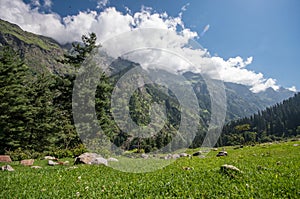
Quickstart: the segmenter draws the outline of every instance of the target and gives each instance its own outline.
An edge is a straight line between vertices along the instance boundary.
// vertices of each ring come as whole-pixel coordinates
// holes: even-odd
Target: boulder
[[[114,162],[118,162],[119,160],[115,158],[111,158],[113,157],[109,158],[108,157],[107,161]]]
[[[52,160],[48,160],[48,165],[53,166],[60,164],[56,162],[55,162]]]
[[[180,155],[178,154],[173,154],[172,157],[173,159],[177,159],[180,158]]]
[[[41,169],[43,167],[39,166],[31,166],[31,168],[36,169]]]
[[[180,157],[186,157],[190,156],[186,153],[180,153],[180,155],[179,153]]]
[[[108,161],[104,158],[100,157],[96,158],[90,163],[92,164],[99,165],[103,165],[107,166],[108,165]]]
[[[11,158],[9,157],[11,156],[5,155],[0,155],[0,162],[12,162]]]
[[[2,166],[1,169],[4,171],[14,171],[14,169],[9,165],[4,165],[6,166]]]
[[[57,160],[57,158],[50,156],[45,156],[44,159],[47,160]]]
[[[150,156],[146,154],[142,154],[141,157],[141,158],[146,159],[150,158],[148,157]]]
[[[64,163],[63,161],[63,165],[69,165],[70,162],[69,161],[65,161]]]
[[[219,157],[223,156],[227,156],[228,155],[226,151],[221,151],[215,156]]]
[[[34,159],[28,159],[24,160],[21,160],[20,163],[21,165],[28,166],[32,166],[34,162]]]
[[[198,151],[194,153],[193,152],[193,156],[200,156],[202,153],[202,151]]]
[[[171,159],[173,157],[172,154],[169,154],[163,158],[166,160]]]
[[[96,153],[84,153],[79,156],[75,158],[75,163],[73,164],[81,164],[79,163],[88,164],[92,164],[93,161],[97,158],[102,158],[102,156]]]
[[[193,170],[193,167],[182,167],[183,170]]]
[[[236,172],[241,173],[241,170],[236,167],[232,165],[229,165],[225,164],[223,165],[222,165],[220,169],[221,169],[221,171],[225,172],[232,171]]]

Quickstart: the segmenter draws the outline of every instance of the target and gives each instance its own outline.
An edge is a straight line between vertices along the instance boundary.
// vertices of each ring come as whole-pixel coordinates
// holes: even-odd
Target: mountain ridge
[[[51,38],[24,31],[19,26],[0,19],[0,47],[7,45],[12,46],[17,51],[34,73],[39,73],[64,74],[70,72],[70,68],[68,68],[56,60],[62,59],[70,45],[61,45],[53,39]],[[277,92],[270,88],[264,92],[256,93],[251,92],[249,87],[240,84],[224,82],[227,98],[228,109],[227,110],[227,121],[243,117],[250,116],[258,111],[282,101],[292,96],[295,93],[287,89],[281,88]],[[200,74],[196,74],[192,72],[187,72],[183,75],[190,81],[191,81],[194,87],[194,91],[199,95],[199,100],[205,100],[206,105],[199,101],[200,107],[202,103],[202,108],[206,109],[209,104],[210,99],[208,90],[203,87],[204,81]],[[137,64],[129,61],[126,67],[132,67],[129,65],[135,65]],[[201,92],[199,94],[199,88],[202,88]],[[124,65],[122,70],[125,70]]]

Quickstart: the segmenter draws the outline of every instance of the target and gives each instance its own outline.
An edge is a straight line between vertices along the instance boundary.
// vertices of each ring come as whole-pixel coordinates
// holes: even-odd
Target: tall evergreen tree
[[[9,47],[3,47],[0,52],[0,147],[0,153],[2,153],[6,150],[14,149],[22,145],[22,138],[28,138],[30,135],[30,131],[28,127],[28,123],[32,122],[33,118],[32,106],[28,97],[28,91],[29,87],[26,81],[26,77],[28,74],[28,68],[24,64],[17,53],[13,49]]]

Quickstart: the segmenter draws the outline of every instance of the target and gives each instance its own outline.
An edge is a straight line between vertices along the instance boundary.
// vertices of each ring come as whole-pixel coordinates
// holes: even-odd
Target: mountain
[[[18,26],[2,20],[0,18],[0,47],[7,45],[12,46],[17,51],[34,73],[49,72],[55,74],[68,73],[70,69],[56,60],[63,59],[63,55],[72,46],[68,44],[63,46],[51,38],[24,31]],[[258,111],[282,101],[293,95],[295,93],[281,87],[278,92],[270,88],[263,92],[257,93],[252,93],[247,86],[238,84],[224,82],[227,98],[227,121],[251,115]],[[210,105],[209,93],[205,85],[205,82],[201,75],[190,72],[186,72],[183,76],[192,82],[194,89],[199,100],[200,107],[204,109],[208,109]],[[133,66],[138,64],[119,60],[118,61],[120,64],[111,69],[113,73],[118,73],[118,71],[126,71]]]
[[[290,91],[287,89],[281,88],[277,91],[275,91],[271,88],[270,88],[263,92],[258,93],[254,93],[250,91],[250,87],[243,85],[234,83],[224,82],[224,86],[226,94],[227,104],[227,109],[226,120],[228,121],[243,117],[249,116],[255,113],[260,110],[262,110],[269,106],[271,106],[288,98],[294,95],[294,92]],[[206,101],[206,107],[203,103],[199,103],[200,107],[207,109],[210,105],[210,101],[209,92],[206,86],[205,87],[206,83],[201,75],[190,72],[187,72],[183,74],[185,78],[192,82],[194,90],[200,101]]]
[[[16,25],[0,19],[0,46],[11,46],[15,51],[19,53],[21,57],[34,73],[38,72],[39,73],[49,72],[54,73],[59,73],[66,72],[66,68],[62,64],[57,62],[57,60],[62,58],[66,50],[61,47],[54,39],[24,31],[20,27]]]
[[[88,37],[73,48],[68,57],[72,62],[64,61],[63,63],[56,61],[63,59],[69,45],[62,46],[53,39],[24,31],[16,25],[0,20],[0,49],[3,55],[8,45],[20,54],[11,53],[4,56],[0,63],[3,71],[9,68],[16,71],[13,59],[19,60],[15,56],[20,57],[27,66],[20,64],[19,67],[29,68],[32,76],[22,76],[22,84],[14,83],[14,87],[27,85],[28,91],[20,99],[26,96],[27,102],[35,108],[38,117],[28,113],[24,113],[32,123],[29,130],[21,130],[19,134],[17,145],[12,145],[11,142],[3,141],[4,145],[13,150],[19,147],[23,147],[36,150],[43,150],[49,146],[38,143],[40,135],[46,141],[51,141],[51,147],[69,147],[79,145],[81,141],[75,129],[72,107],[72,100],[77,99],[72,97],[75,78],[74,71],[75,65],[80,65],[96,45],[94,45],[96,41]],[[109,69],[109,73],[102,76],[96,91],[85,89],[76,94],[84,97],[88,93],[95,92],[95,103],[84,103],[84,110],[96,110],[97,119],[93,120],[93,124],[89,123],[89,113],[81,116],[86,123],[81,124],[86,129],[91,129],[90,125],[100,125],[113,144],[127,150],[139,146],[147,152],[155,149],[161,149],[166,146],[175,147],[182,147],[191,142],[190,138],[181,135],[177,136],[182,114],[191,115],[195,110],[181,111],[179,100],[172,91],[155,84],[149,84],[135,89],[127,103],[129,93],[124,92],[118,97],[119,107],[111,107],[112,91],[123,90],[117,88],[117,82],[132,68],[142,70],[140,64],[119,58],[114,60]],[[283,89],[277,91],[269,90],[256,94],[251,92],[247,86],[231,83],[224,83],[227,97],[227,121],[234,120],[245,117],[276,103],[292,95],[290,91]],[[206,83],[201,75],[190,72],[186,72],[182,75],[190,82],[197,97],[200,108],[200,120],[202,125],[197,126],[192,120],[186,120],[188,128],[196,128],[197,134],[197,141],[193,142],[193,146],[197,147],[206,132],[211,113],[211,98]],[[128,119],[120,119],[121,125],[131,127],[138,123],[139,128],[136,133],[150,133],[151,137],[143,138],[132,136],[133,131],[128,132],[122,130],[111,113],[115,110],[119,111],[114,116],[122,115],[122,109],[128,110],[130,117],[136,124],[131,123]],[[151,114],[162,115],[163,111],[154,109],[152,104],[164,105],[166,120],[162,121],[158,120],[152,121]],[[129,87],[145,80],[137,75],[132,75],[130,80],[121,86]],[[11,88],[10,80],[14,73],[3,74],[3,81],[7,87]],[[27,140],[32,146],[21,146],[24,140],[24,133],[28,133]],[[14,111],[19,109],[12,106],[7,106],[7,102],[3,101],[2,105],[6,106]],[[6,133],[10,135],[11,128],[6,128]],[[29,128],[26,123],[22,122],[24,129]],[[49,134],[43,135],[47,126]],[[150,125],[151,131],[147,132],[148,128],[142,128]],[[160,70],[161,75],[170,75]],[[7,91],[6,87],[1,87],[3,92]],[[3,100],[15,100],[8,97]],[[179,86],[184,94],[184,87]],[[6,126],[6,122],[2,121],[2,125]],[[176,140],[174,145],[168,144]],[[217,90],[215,84],[212,90]],[[80,79],[79,72],[76,77]],[[9,123],[14,127],[14,122]],[[4,114],[2,118],[8,118]],[[218,83],[219,80],[212,80]],[[14,119],[14,114],[10,115]],[[34,136],[29,134],[34,132]]]
[[[218,143],[220,145],[233,145],[249,143],[262,142],[268,142],[288,138],[300,136],[300,93],[297,93],[292,97],[282,102],[268,108],[255,114],[250,117],[246,117],[235,121],[232,121],[223,127],[223,133]]]

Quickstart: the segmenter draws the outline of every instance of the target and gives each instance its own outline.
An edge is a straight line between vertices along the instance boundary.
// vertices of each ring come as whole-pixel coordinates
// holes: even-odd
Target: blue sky
[[[40,13],[45,15],[54,13],[59,16],[61,21],[65,17],[78,15],[79,12],[86,12],[95,11],[99,14],[109,7],[115,7],[117,11],[124,14],[128,13],[133,16],[135,13],[140,12],[142,7],[152,7],[151,13],[167,13],[169,17],[175,18],[179,16],[184,24],[184,27],[198,33],[197,41],[214,56],[223,58],[225,61],[238,56],[245,60],[250,57],[253,57],[252,63],[246,66],[248,70],[263,74],[265,79],[271,78],[277,80],[277,84],[287,88],[294,86],[298,89],[300,89],[298,56],[300,52],[299,38],[300,32],[300,1],[296,0],[246,0],[242,1],[238,0],[192,0],[188,1],[160,0],[110,0],[108,1],[88,0],[23,0],[28,5],[30,5],[30,9],[36,9]],[[13,22],[18,22],[21,27],[26,29],[26,19],[23,24],[7,14],[3,13],[0,17]],[[199,37],[208,24],[209,28],[202,37]],[[8,6],[2,0],[0,6]],[[44,33],[41,30],[32,32]],[[27,23],[35,23],[28,20]],[[23,1],[21,0],[9,0],[12,1]]]

